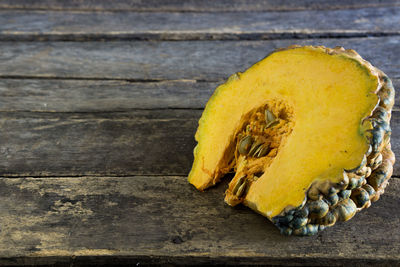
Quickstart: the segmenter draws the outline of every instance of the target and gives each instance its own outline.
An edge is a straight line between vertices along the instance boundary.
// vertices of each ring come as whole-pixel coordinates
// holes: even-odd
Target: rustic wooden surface
[[[382,198],[350,221],[326,230],[317,236],[302,238],[281,236],[276,228],[263,217],[242,206],[231,208],[223,203],[223,194],[229,178],[205,193],[198,192],[185,181],[193,159],[194,134],[204,106],[215,87],[233,73],[244,70],[277,48],[295,44],[311,44],[352,48],[388,74],[396,87],[400,87],[400,4],[396,1],[320,1],[312,0],[290,1],[239,0],[195,1],[124,0],[119,2],[82,0],[72,1],[52,1],[0,0],[0,126],[0,236],[0,265],[42,264],[80,265],[93,264],[218,264],[355,265],[400,265],[400,196],[400,167],[396,164],[392,181]],[[392,120],[392,144],[394,152],[400,155],[400,108],[396,102]]]

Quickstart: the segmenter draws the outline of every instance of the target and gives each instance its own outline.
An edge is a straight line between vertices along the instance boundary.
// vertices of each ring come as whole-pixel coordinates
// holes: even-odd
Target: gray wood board
[[[0,176],[15,177],[33,176],[37,177],[70,176],[120,176],[143,175],[187,175],[190,170],[193,159],[193,149],[195,145],[194,136],[202,110],[184,110],[165,109],[161,110],[137,110],[128,112],[96,113],[62,113],[2,112],[0,120]],[[392,148],[396,154],[400,156],[400,112],[394,112],[392,119]],[[400,176],[400,165],[395,163],[394,176]]]
[[[66,41],[131,39],[136,40],[180,40],[255,39],[276,39],[326,37],[350,37],[400,35],[400,7],[384,7],[382,8],[368,8],[352,10],[337,10],[281,12],[254,12],[250,14],[246,12],[208,13],[201,13],[131,12],[99,12],[20,11],[0,10],[0,40],[62,40]]]
[[[194,80],[176,80],[153,82],[133,82],[121,80],[76,80],[42,79],[3,79],[0,79],[0,112],[19,111],[44,112],[109,112],[128,111],[138,109],[203,109],[206,103],[218,85],[223,83],[223,80],[214,82],[198,82]],[[400,79],[393,79],[393,83],[397,90],[394,110],[399,110],[400,90]]]
[[[69,80],[47,79],[0,79],[0,111],[67,112],[103,112],[126,111],[134,109],[161,109],[172,108],[203,109],[208,99],[214,90],[222,82],[197,82],[193,80],[183,80],[152,82],[132,82],[121,80]]]
[[[91,0],[77,0],[73,1],[65,0],[44,0],[40,1],[20,0],[0,0],[0,8],[6,9],[36,9],[47,10],[51,9],[56,10],[72,10],[125,11],[161,11],[194,12],[212,12],[247,11],[278,11],[301,10],[324,9],[341,9],[370,7],[395,6],[399,4],[397,0],[365,0],[361,1],[353,0],[338,0],[334,1],[306,0],[293,1],[289,0],[237,0],[233,1],[227,0],[187,0],[183,1],[177,0],[148,0],[144,1],[138,0],[121,0],[117,1],[99,0],[95,1]]]
[[[80,114],[58,113],[2,113],[0,121],[0,141],[0,175],[7,176],[58,176],[101,175],[105,173],[118,176],[149,173],[156,175],[172,175],[176,174],[185,175],[189,170],[192,160],[192,150],[194,146],[194,135],[201,110],[160,110],[152,111],[145,110],[123,113],[86,113]]]
[[[275,49],[281,47],[286,47],[293,44],[307,45],[325,45],[330,47],[341,46],[354,49],[373,64],[383,70],[392,78],[400,78],[400,36],[395,37],[334,39],[280,40],[250,41],[176,41],[153,42],[140,41],[132,42],[125,41],[103,42],[0,42],[0,78],[15,77],[13,78],[54,77],[60,78],[121,79],[139,81],[145,80],[150,81],[183,79],[213,81],[219,81],[238,71],[243,71]]]
[[[227,180],[204,193],[196,191],[183,177],[142,176],[129,179],[114,177],[97,177],[34,179],[28,178],[0,179],[1,226],[0,245],[1,264],[44,264],[80,261],[80,256],[119,257],[129,256],[132,263],[160,262],[180,264],[215,263],[236,264],[240,263],[300,265],[332,265],[355,264],[362,266],[373,263],[398,265],[400,261],[400,234],[398,227],[400,220],[400,180],[393,179],[381,199],[346,223],[340,223],[312,237],[285,237],[265,218],[242,206],[231,208],[223,202],[223,193],[227,186]]]

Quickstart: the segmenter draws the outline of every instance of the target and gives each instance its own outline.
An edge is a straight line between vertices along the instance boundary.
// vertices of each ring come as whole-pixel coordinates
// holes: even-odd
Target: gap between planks
[[[178,32],[174,33],[170,31],[169,32],[151,33],[119,33],[97,34],[81,33],[61,34],[24,34],[26,33],[9,35],[0,33],[0,42],[7,42],[11,41],[18,42],[75,42],[118,41],[170,41],[254,41],[277,40],[302,39],[342,39],[357,38],[380,37],[390,37],[399,36],[400,32],[396,31],[381,32],[359,31],[351,31],[347,32],[343,31],[332,31],[298,32],[294,31],[290,32],[257,32],[235,33],[212,33],[208,32],[200,33],[187,32],[189,33]]]

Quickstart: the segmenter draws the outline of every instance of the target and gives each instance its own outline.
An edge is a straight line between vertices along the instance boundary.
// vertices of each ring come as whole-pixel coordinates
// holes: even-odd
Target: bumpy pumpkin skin
[[[309,175],[315,169],[322,170],[332,163],[334,169],[319,176],[304,178],[299,174],[300,181],[290,178],[271,180],[268,173],[272,172],[294,141],[302,116],[295,98],[286,97],[290,90],[270,95],[260,93],[264,88],[252,91],[250,96],[259,93],[246,108],[235,107],[225,114],[218,109],[225,104],[221,99],[230,97],[236,93],[231,101],[243,99],[239,92],[246,92],[235,89],[241,86],[239,79],[256,80],[255,87],[259,86],[265,78],[252,75],[260,70],[261,66],[280,59],[275,52],[243,73],[235,74],[223,85],[218,88],[210,99],[199,123],[199,127],[195,138],[199,143],[194,152],[195,159],[188,181],[201,191],[218,182],[220,178],[233,169],[236,173],[227,190],[225,200],[230,206],[242,203],[268,218],[286,235],[312,235],[336,222],[349,220],[359,211],[370,206],[384,191],[392,174],[395,157],[390,147],[390,122],[391,112],[394,102],[394,89],[390,80],[385,74],[364,60],[354,50],[346,50],[340,47],[335,48],[291,46],[277,51],[289,51],[289,61],[308,53],[318,58],[315,62],[332,59],[332,65],[323,63],[329,74],[342,71],[339,67],[335,69],[334,63],[343,64],[343,68],[357,68],[362,71],[354,75],[359,78],[360,88],[368,95],[364,107],[359,109],[359,120],[358,125],[353,125],[358,132],[356,145],[344,152],[352,154],[340,162],[325,162],[319,157],[324,156],[323,152],[312,158],[315,165],[305,164],[305,175]],[[233,120],[233,125],[230,130],[227,126],[226,137],[217,134],[207,139],[221,118],[228,120],[230,114],[241,119]],[[273,79],[270,84],[267,77],[263,84],[280,86]],[[287,164],[279,165],[281,169],[290,168],[291,162],[286,159]],[[220,147],[216,146],[214,155],[206,151],[222,142]],[[326,86],[322,78],[315,83]],[[339,143],[338,147],[347,145],[344,141]],[[315,114],[326,112],[323,108]],[[288,67],[288,72],[293,71],[293,67]],[[365,89],[372,84],[374,88]],[[344,95],[345,98],[356,97]],[[242,110],[235,114],[238,108]],[[331,95],[332,100],[337,96]],[[282,186],[278,183],[287,184]]]

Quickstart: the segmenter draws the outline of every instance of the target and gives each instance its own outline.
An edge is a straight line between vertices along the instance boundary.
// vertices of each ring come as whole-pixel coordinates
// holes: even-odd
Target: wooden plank
[[[215,263],[234,264],[337,265],[400,264],[400,234],[398,227],[400,220],[400,180],[394,178],[381,199],[346,223],[340,223],[312,237],[285,237],[265,218],[242,206],[231,208],[223,202],[223,193],[227,186],[227,181],[204,193],[199,192],[186,182],[186,177],[162,177],[145,176],[128,178],[94,177],[39,179],[0,179],[1,226],[0,247],[0,264],[45,264],[87,261],[83,256],[100,257],[95,260],[99,262],[125,257],[129,262],[184,264]]]
[[[97,112],[128,111],[134,109],[161,109],[172,108],[203,109],[208,99],[220,82],[197,82],[194,80],[185,80],[150,82],[132,82],[121,80],[68,80],[46,79],[0,79],[0,111],[67,112]]]
[[[74,1],[62,0],[45,0],[40,1],[18,0],[0,0],[0,8],[5,9],[11,9],[68,10],[127,11],[162,11],[185,12],[220,12],[243,11],[279,11],[321,9],[341,9],[370,7],[393,6],[398,6],[397,0],[379,0],[381,1],[369,0],[360,1],[354,0],[344,0],[330,1],[308,0],[293,1],[287,0],[237,0],[233,1],[225,0],[188,0],[184,1],[174,0],[149,0],[145,1],[135,0],[123,0],[115,1],[99,0],[95,1],[87,0],[78,0]]]
[[[81,176],[85,175],[98,176],[163,175],[187,175],[190,170],[193,159],[192,151],[195,145],[194,136],[202,110],[182,110],[164,109],[162,110],[137,110],[129,112],[114,113],[43,113],[19,112],[11,113],[3,112],[0,121],[0,156],[0,176],[12,177],[31,176]],[[400,112],[394,112],[392,120],[392,148],[396,154],[400,156]],[[394,176],[400,176],[400,167],[397,163],[394,168]]]
[[[250,14],[246,12],[208,13],[124,12],[109,12],[103,13],[95,12],[25,11],[12,11],[6,10],[0,11],[0,41],[9,40],[29,41],[34,40],[70,41],[95,40],[119,40],[123,39],[136,40],[204,40],[271,39],[338,37],[351,37],[400,35],[400,26],[398,22],[400,15],[400,7],[384,7],[382,8],[369,8],[353,10],[307,11],[283,12],[255,12]]]
[[[14,77],[18,78],[41,77],[108,79],[148,80],[153,81],[183,79],[213,81],[218,81],[226,78],[234,72],[243,71],[278,47],[285,47],[296,43],[301,45],[312,44],[333,47],[338,45],[355,49],[365,58],[384,71],[392,78],[400,78],[400,36],[398,37],[331,39],[283,40],[253,41],[216,41],[146,42],[142,41],[132,42],[13,42],[0,42],[0,78]]]
[[[166,110],[147,111],[146,110],[123,113],[78,113],[74,114],[64,113],[2,113],[0,120],[0,138],[1,142],[0,147],[0,175],[7,176],[58,176],[101,175],[105,173],[112,175],[124,175],[150,173],[156,175],[165,174],[170,175],[187,173],[192,162],[192,150],[194,146],[194,135],[197,125],[197,121],[201,114],[201,110]]]
[[[104,112],[127,111],[138,109],[203,109],[206,103],[216,87],[225,81],[213,82],[198,82],[194,80],[183,80],[152,82],[132,82],[121,80],[69,80],[47,79],[0,79],[0,111],[5,112],[20,111],[43,112]],[[400,106],[400,79],[393,79],[393,84],[397,89],[395,106],[395,110],[399,110]]]

